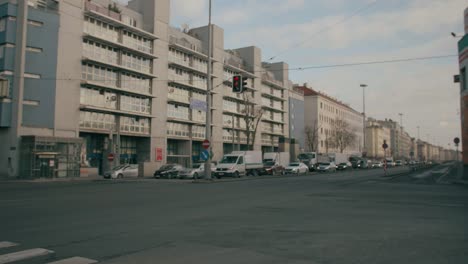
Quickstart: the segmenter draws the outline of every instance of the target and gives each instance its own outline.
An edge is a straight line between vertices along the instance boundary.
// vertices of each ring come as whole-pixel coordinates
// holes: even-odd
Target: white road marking
[[[10,263],[13,262],[27,259],[52,254],[55,252],[46,249],[38,248],[33,248],[35,249],[30,249],[16,252],[2,255],[0,255],[0,264]]]
[[[90,259],[79,257],[73,257],[69,258],[61,260],[48,263],[46,264],[88,264],[97,263],[97,261]]]
[[[5,248],[12,247],[18,245],[18,244],[12,242],[6,241],[0,241],[0,250],[1,248]]]

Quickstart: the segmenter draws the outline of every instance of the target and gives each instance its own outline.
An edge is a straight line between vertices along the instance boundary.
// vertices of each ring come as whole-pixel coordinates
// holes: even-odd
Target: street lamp
[[[365,84],[360,84],[360,87],[362,87],[363,95],[363,153],[367,152],[366,151],[366,137],[365,133],[366,127],[366,122],[365,105],[365,88],[368,86]]]
[[[208,50],[207,55],[208,59],[207,64],[207,88],[206,101],[207,103],[205,131],[206,139],[211,141],[211,123],[212,118],[211,113],[212,102],[211,100],[212,80],[211,76],[212,66],[212,26],[211,21],[212,15],[212,2],[213,1],[209,0],[208,21]],[[204,173],[206,179],[211,179],[211,156],[210,154],[205,163]],[[211,154],[211,144],[207,149]],[[212,142],[209,143],[212,144]]]

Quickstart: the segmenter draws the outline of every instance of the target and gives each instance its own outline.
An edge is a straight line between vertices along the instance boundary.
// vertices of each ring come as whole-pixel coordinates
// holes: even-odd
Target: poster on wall
[[[163,149],[161,148],[156,148],[156,161],[163,161]]]

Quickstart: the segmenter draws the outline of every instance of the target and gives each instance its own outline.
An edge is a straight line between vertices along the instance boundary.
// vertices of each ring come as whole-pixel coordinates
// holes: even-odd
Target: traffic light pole
[[[212,2],[213,1],[209,0],[209,12],[208,35],[208,45],[207,80],[207,92],[206,123],[206,130],[205,134],[206,138],[210,141],[210,145],[208,149],[207,149],[210,154],[207,159],[205,163],[205,179],[211,179],[211,150],[212,146],[211,137],[211,106],[212,104],[211,99],[212,81],[211,77],[212,65],[212,33],[211,16]]]

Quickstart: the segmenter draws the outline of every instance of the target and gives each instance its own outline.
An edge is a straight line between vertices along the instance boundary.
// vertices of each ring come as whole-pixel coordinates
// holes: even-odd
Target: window
[[[206,131],[205,126],[199,126],[193,125],[192,128],[192,137],[195,138],[204,139],[205,137],[205,133]]]
[[[134,49],[144,52],[148,53],[152,53],[152,41],[143,37],[137,35],[127,31],[124,31],[122,37],[123,44],[129,46]]]
[[[99,90],[95,89],[81,88],[80,93],[80,104],[111,109],[116,109],[117,95],[116,93],[106,92]]]
[[[150,99],[141,98],[132,96],[126,96],[122,95],[120,99],[121,108],[119,109],[126,111],[142,113],[146,114],[150,114],[150,108],[151,110],[150,103]]]
[[[180,86],[173,84],[169,84],[168,89],[168,99],[176,101],[181,102],[189,103],[189,90],[186,89]]]
[[[44,50],[42,48],[30,47],[26,47],[26,51],[34,52],[36,53],[40,53]]]
[[[187,120],[189,120],[189,109],[188,107],[180,106],[181,105],[168,104],[167,107],[167,113],[168,117],[173,118]]]
[[[115,130],[116,122],[115,116],[110,114],[97,113],[93,112],[89,112],[81,111],[80,114],[80,128],[91,129],[97,129],[109,131],[110,130]]]
[[[40,21],[30,20],[29,19],[27,23],[30,25],[34,26],[39,27],[43,26],[44,23]]]
[[[140,71],[148,73],[152,72],[151,71],[151,60],[135,55],[125,52],[122,55],[122,65],[129,68]]]
[[[190,128],[189,125],[185,124],[169,122],[167,122],[167,134],[169,135],[183,137],[188,137],[190,132]]]
[[[130,117],[129,117],[124,116],[120,117],[120,128],[122,132],[126,132],[140,134],[149,134],[150,132],[150,122],[148,118],[144,118]]]
[[[143,93],[151,93],[151,80],[146,78],[131,74],[126,73],[122,73],[121,76],[121,88],[122,88]]]
[[[82,79],[90,81],[102,82],[100,83],[102,84],[114,86],[117,86],[117,74],[115,71],[105,67],[95,65],[87,64],[82,64]]]
[[[92,59],[98,60],[113,64],[117,64],[118,62],[118,54],[117,49],[91,41],[87,40],[83,40],[83,55]]]
[[[118,34],[119,36],[117,29],[113,26],[96,19],[88,17],[85,18],[84,27],[84,32],[91,35],[108,40],[114,42],[118,42]]]
[[[24,73],[24,77],[27,78],[36,79],[40,79],[41,76],[37,74],[28,73]]]

